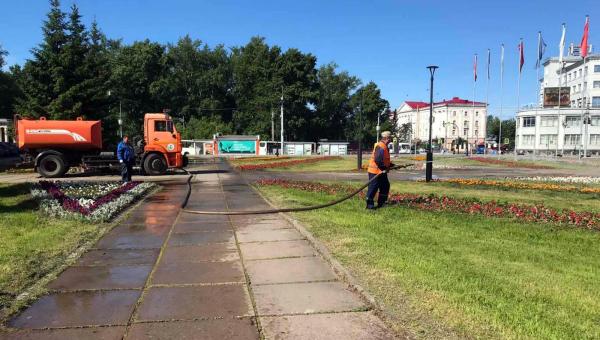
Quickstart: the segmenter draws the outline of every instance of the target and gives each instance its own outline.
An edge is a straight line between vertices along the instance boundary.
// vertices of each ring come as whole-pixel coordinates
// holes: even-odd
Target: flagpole
[[[558,95],[558,105],[557,130],[556,153],[557,158],[558,156],[558,145],[559,141],[558,137],[560,136],[560,127],[562,126],[561,119],[561,100],[562,80],[564,65],[563,59],[566,34],[566,25],[564,22],[562,25],[562,30],[561,39],[559,45],[559,79],[558,86],[559,84]],[[561,156],[565,155],[564,154],[564,126],[563,129],[563,141],[561,144],[562,147],[561,152]]]
[[[474,73],[473,92],[472,113],[472,119],[475,119],[475,101],[476,91],[477,71],[477,54],[475,54],[475,61],[474,68],[475,66]],[[466,136],[467,142],[467,155],[468,157],[469,138],[468,133],[470,129],[468,127]],[[471,152],[472,154],[473,150],[471,147]],[[470,134],[473,135],[473,133]]]
[[[500,155],[502,151],[502,125],[503,103],[503,83],[504,61],[504,44],[502,44],[501,47],[501,57],[500,78],[500,111],[499,118],[500,122],[499,131],[498,155]]]
[[[520,93],[521,73],[521,67],[520,60],[519,58],[518,67],[518,73],[517,100],[517,115],[520,110]],[[520,57],[523,52],[522,49],[523,48],[522,41],[522,37],[521,39],[521,44],[520,42],[519,47]]]
[[[486,107],[486,117],[489,106],[489,92],[490,72],[490,50],[488,47],[487,53],[488,52],[487,57],[488,55],[487,62],[487,72],[486,91],[485,103]],[[485,139],[486,134],[484,132],[484,146],[485,146],[486,142]],[[487,147],[485,147],[484,148],[484,153],[487,153]]]

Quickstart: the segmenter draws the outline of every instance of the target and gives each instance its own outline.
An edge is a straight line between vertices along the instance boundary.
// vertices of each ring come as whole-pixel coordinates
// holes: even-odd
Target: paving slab
[[[183,339],[223,339],[244,340],[259,339],[258,332],[256,326],[251,318],[235,319],[237,318],[229,318],[227,319],[218,319],[191,321],[158,322],[142,323],[136,323],[132,325],[126,339],[129,340],[140,340],[153,339],[160,340]]]
[[[177,262],[165,264],[159,264],[152,278],[152,284],[190,284],[213,283],[245,283],[245,278],[240,261],[229,261],[227,262]]]
[[[167,235],[156,235],[145,233],[122,233],[124,234],[112,233],[114,234],[109,234],[102,238],[94,247],[96,249],[152,249],[161,248],[162,245]]]
[[[245,232],[241,232],[237,233],[237,238],[240,243],[249,242],[279,241],[294,240],[300,240],[305,238],[298,232],[294,229],[282,229],[278,230],[249,230]]]
[[[304,257],[313,256],[317,253],[306,240],[295,240],[291,241],[260,242],[246,243],[240,243],[240,250],[245,260],[254,260],[269,259],[289,257]]]
[[[48,288],[52,290],[62,290],[60,291],[71,290],[116,289],[128,289],[143,288],[147,278],[152,269],[152,265],[112,265],[110,266],[73,266],[68,268],[60,274],[58,278],[49,284]]]
[[[239,254],[234,244],[230,243],[212,243],[214,244],[183,246],[170,246],[165,248],[163,255],[161,259],[161,263],[192,262],[217,261],[230,261],[239,260]]]
[[[279,223],[255,223],[236,226],[235,230],[240,233],[247,233],[255,231],[267,231],[276,230],[289,229],[293,229],[293,227],[286,223]]]
[[[139,224],[123,224],[118,226],[114,228],[110,231],[109,235],[118,234],[129,234],[133,235],[140,234],[147,234],[159,236],[165,236],[168,234],[169,230],[173,224],[145,224],[141,223]]]
[[[9,322],[9,327],[22,328],[48,328],[82,326],[125,325],[129,319],[135,304],[140,295],[141,291],[137,290],[115,290],[111,291],[88,291],[57,293],[44,296],[39,299],[14,319]]]
[[[395,337],[377,317],[370,312],[352,312],[350,313],[335,313],[269,317],[261,317],[261,324],[264,334],[265,339],[301,339],[312,340],[349,339],[380,340],[395,339]]]
[[[190,233],[176,233],[172,234],[168,242],[168,246],[198,245],[203,245],[213,243],[230,243],[234,244],[235,242],[234,234],[230,231],[226,232],[220,232],[200,233],[196,232]]]
[[[126,330],[126,326],[114,326],[112,327],[100,327],[78,328],[53,329],[39,330],[23,330],[7,333],[0,332],[0,339],[7,340],[17,339],[22,340],[36,340],[40,339],[49,340],[78,340],[82,339],[99,340],[121,340]]]
[[[228,220],[227,216],[209,215],[202,215],[187,213],[182,213],[178,218],[178,222],[228,222]],[[226,210],[224,209],[218,209],[221,210]]]
[[[335,280],[336,277],[329,265],[319,257],[303,257],[297,258],[272,259],[251,261],[246,262],[246,268],[253,285],[262,284],[305,282]]]
[[[245,285],[234,285],[195,286],[175,287],[151,287],[144,297],[139,309],[137,320],[142,321],[177,320],[188,320],[200,318],[227,318],[254,315],[247,290]]]
[[[259,316],[267,316],[287,314],[301,314],[333,312],[356,311],[365,308],[363,302],[353,293],[348,290],[345,284],[337,282],[323,282],[319,283],[302,283],[254,286],[253,290]]]
[[[232,229],[230,224],[226,222],[187,222],[183,223],[176,223],[173,229],[174,233],[199,232],[222,232],[231,231]]]
[[[90,250],[83,255],[77,263],[77,265],[83,266],[88,265],[123,265],[146,264],[154,264],[159,254],[159,249],[140,249],[136,250],[124,249],[109,249],[107,250]]]

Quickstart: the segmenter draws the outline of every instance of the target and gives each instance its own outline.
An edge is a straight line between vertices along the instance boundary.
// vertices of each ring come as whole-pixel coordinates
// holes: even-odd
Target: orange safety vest
[[[375,161],[375,154],[376,150],[378,147],[383,149],[384,151],[384,165],[388,168],[390,167],[391,163],[389,150],[386,144],[380,141],[380,142],[376,143],[373,150],[371,159],[370,159],[368,167],[368,173],[376,174],[380,174],[382,172],[377,165]]]

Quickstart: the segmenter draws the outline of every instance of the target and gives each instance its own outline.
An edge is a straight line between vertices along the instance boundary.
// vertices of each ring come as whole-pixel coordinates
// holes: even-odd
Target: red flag
[[[589,16],[586,16],[586,21],[584,26],[584,30],[582,40],[580,46],[580,55],[585,59],[588,54],[588,46],[589,26]]]
[[[519,73],[521,73],[522,69],[523,66],[525,62],[524,55],[524,44],[522,38],[519,45],[520,60],[519,63]]]
[[[474,79],[475,83],[477,80],[477,66],[478,62],[477,55],[476,53],[474,56],[474,63],[473,67]]]

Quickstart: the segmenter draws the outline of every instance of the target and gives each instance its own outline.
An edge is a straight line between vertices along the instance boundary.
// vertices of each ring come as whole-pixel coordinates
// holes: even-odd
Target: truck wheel
[[[62,157],[58,155],[50,154],[51,155],[44,156],[39,162],[37,170],[40,175],[47,178],[54,178],[63,176],[67,172],[68,168],[65,164],[65,162]]]
[[[146,174],[151,175],[162,175],[166,173],[167,167],[166,161],[162,155],[154,153],[152,153],[145,158],[143,166]]]

